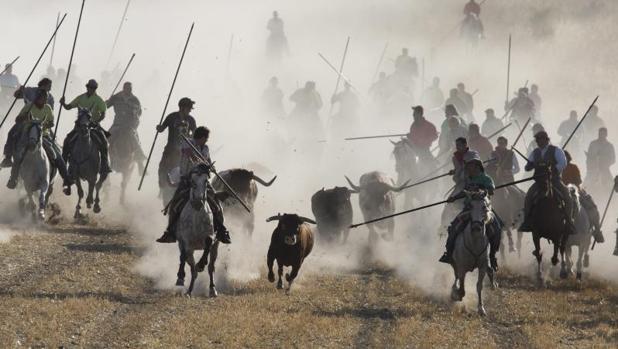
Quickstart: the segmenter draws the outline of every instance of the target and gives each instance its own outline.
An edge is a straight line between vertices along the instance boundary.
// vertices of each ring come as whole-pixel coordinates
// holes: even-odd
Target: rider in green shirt
[[[105,175],[112,172],[109,163],[107,138],[105,132],[100,126],[100,122],[105,118],[105,114],[107,107],[103,99],[96,94],[98,84],[93,78],[86,84],[87,92],[78,96],[70,103],[66,105],[64,97],[60,98],[60,103],[65,109],[70,110],[77,107],[87,109],[91,114],[92,130],[93,138],[99,149],[101,156],[101,165],[100,174]],[[76,130],[74,129],[66,136],[63,147],[63,157],[67,162],[76,137]]]

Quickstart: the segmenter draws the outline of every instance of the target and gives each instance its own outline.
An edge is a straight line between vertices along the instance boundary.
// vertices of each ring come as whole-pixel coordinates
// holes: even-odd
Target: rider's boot
[[[455,235],[454,228],[451,224],[448,228],[448,235],[446,243],[446,252],[440,257],[439,262],[450,264],[454,263],[452,256],[454,250],[455,240]]]
[[[11,169],[11,172],[9,180],[7,184],[7,188],[11,189],[15,189],[17,186],[17,182],[19,175],[19,163],[16,161],[13,165]]]

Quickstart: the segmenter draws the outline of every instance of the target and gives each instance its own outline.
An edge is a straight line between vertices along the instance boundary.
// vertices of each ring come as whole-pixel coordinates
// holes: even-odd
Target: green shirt
[[[53,112],[50,105],[46,104],[40,109],[31,103],[29,103],[23,107],[17,117],[18,120],[25,120],[29,126],[31,122],[34,121],[40,122],[43,136],[49,136],[50,131],[54,124],[54,117]]]
[[[87,92],[76,97],[68,106],[72,108],[77,107],[88,109],[91,113],[92,117],[91,121],[99,123],[103,120],[105,116],[104,114],[107,108],[106,104],[101,97],[99,97],[96,93],[90,96],[87,95]]]
[[[491,177],[486,174],[487,173],[482,172],[482,173],[476,176],[469,176],[467,179],[467,184],[476,186],[491,193],[493,193],[493,192],[495,188],[494,183]]]

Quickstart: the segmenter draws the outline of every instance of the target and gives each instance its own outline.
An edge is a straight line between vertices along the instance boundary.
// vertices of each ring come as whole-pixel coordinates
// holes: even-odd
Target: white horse
[[[471,272],[475,269],[478,269],[477,291],[478,299],[478,311],[480,315],[486,315],[482,298],[482,291],[485,274],[489,274],[492,289],[496,287],[493,271],[490,266],[489,255],[489,241],[485,231],[487,223],[493,218],[489,201],[486,192],[482,191],[469,192],[464,190],[466,197],[466,208],[460,215],[465,215],[468,222],[462,233],[458,235],[455,241],[455,248],[453,254],[453,268],[455,276],[455,280],[452,287],[451,298],[455,301],[461,301],[465,294],[465,279],[466,273]]]
[[[572,185],[569,185],[569,190],[573,200],[573,206],[575,221],[576,234],[568,236],[567,240],[565,253],[566,257],[566,261],[563,260],[561,266],[561,277],[565,278],[569,275],[573,275],[573,262],[571,257],[573,245],[578,247],[578,258],[576,264],[576,276],[577,280],[582,280],[582,267],[588,267],[589,261],[588,251],[590,247],[592,234],[592,227],[586,210],[580,203],[580,198],[578,188]]]
[[[203,271],[207,263],[210,280],[210,297],[216,297],[217,293],[214,281],[215,262],[217,258],[219,241],[214,238],[213,216],[207,203],[207,189],[210,169],[205,164],[199,164],[192,169],[189,175],[190,179],[189,199],[184,205],[176,226],[176,235],[180,252],[180,264],[176,286],[184,286],[185,270],[185,263],[189,264],[191,271],[191,279],[187,294],[191,295],[198,272]],[[205,250],[197,265],[195,262],[194,250]],[[210,260],[207,259],[210,253]]]
[[[39,192],[38,204],[38,214],[33,213],[33,219],[45,220],[45,209],[53,189],[52,187],[53,181],[56,171],[49,163],[47,155],[42,144],[42,131],[40,123],[33,122],[30,127],[23,132],[18,147],[21,151],[21,157],[16,158],[16,161],[21,161],[20,176],[23,182],[26,193],[26,197],[23,201],[28,200],[30,207],[34,208],[33,194],[37,191]]]

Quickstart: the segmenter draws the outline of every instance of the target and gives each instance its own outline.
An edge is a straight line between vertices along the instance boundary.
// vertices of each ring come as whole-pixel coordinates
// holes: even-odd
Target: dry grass
[[[242,284],[231,282],[216,300],[203,297],[186,298],[169,291],[157,291],[151,281],[133,273],[132,269],[139,257],[139,251],[129,233],[119,230],[65,226],[41,232],[18,234],[9,243],[0,244],[0,263],[6,268],[0,278],[0,318],[4,319],[0,331],[0,347],[30,346],[39,347],[159,347],[163,348],[242,347],[262,348],[355,347],[395,347],[399,348],[466,347],[538,348],[559,347],[615,347],[618,343],[618,294],[615,286],[591,280],[580,285],[572,281],[558,282],[544,290],[536,290],[531,279],[505,272],[500,277],[501,289],[486,292],[488,318],[478,318],[474,307],[466,309],[432,297],[398,279],[390,270],[378,266],[345,274],[305,275],[295,291],[289,296],[275,289],[265,278]]]

